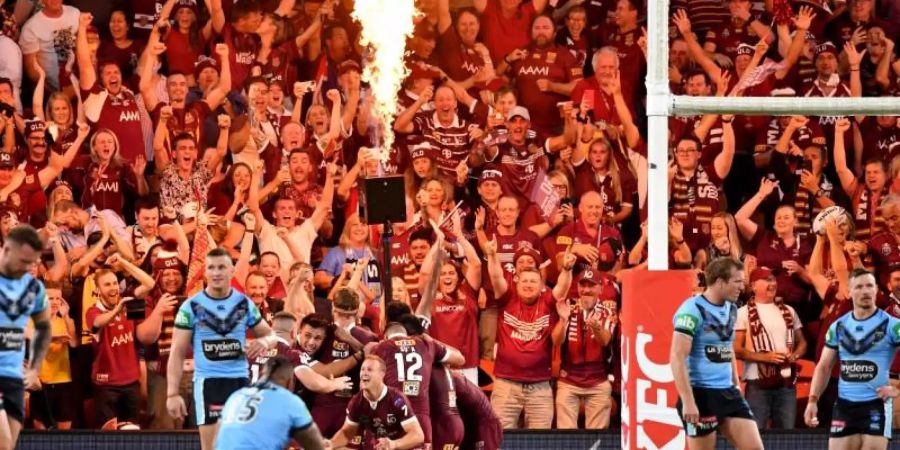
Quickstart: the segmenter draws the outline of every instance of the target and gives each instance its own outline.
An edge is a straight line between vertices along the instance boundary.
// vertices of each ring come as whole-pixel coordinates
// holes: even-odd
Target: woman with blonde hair
[[[730,213],[724,212],[719,212],[714,215],[710,222],[710,242],[707,248],[699,250],[696,255],[694,261],[695,268],[703,270],[708,262],[721,257],[729,257],[742,263],[746,257],[741,245],[737,227],[734,217]]]
[[[84,176],[84,180],[81,204],[85,207],[95,206],[98,210],[109,209],[116,211],[122,211],[125,203],[125,193],[130,191],[142,197],[150,192],[144,173],[146,166],[146,160],[142,155],[138,155],[133,166],[128,164],[120,155],[120,144],[114,132],[108,129],[103,128],[96,131],[90,141],[90,157],[91,161]]]
[[[572,163],[575,168],[575,193],[579,197],[587,191],[598,191],[604,199],[602,222],[606,224],[619,224],[630,216],[632,211],[632,195],[636,190],[633,181],[633,176],[623,176],[623,171],[631,170],[619,164],[614,154],[613,144],[605,138],[601,137],[590,140],[588,144],[580,141],[573,153]]]
[[[422,221],[427,225],[429,220],[433,221],[438,224],[443,223],[446,214],[453,205],[454,193],[453,187],[444,179],[440,177],[432,177],[424,180],[420,189],[416,195],[417,215],[418,221]]]

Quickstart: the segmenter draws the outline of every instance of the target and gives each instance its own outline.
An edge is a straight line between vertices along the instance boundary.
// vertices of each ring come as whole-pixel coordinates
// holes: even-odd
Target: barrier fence
[[[121,431],[107,432],[85,431],[23,431],[17,450],[200,450],[199,441],[196,432],[155,432],[147,431],[135,432]],[[619,430],[596,431],[565,431],[561,430],[529,431],[508,431],[504,437],[503,450],[609,450],[621,448],[621,438]],[[766,449],[789,449],[794,450],[827,448],[827,434],[825,430],[786,430],[764,432],[762,437]],[[728,449],[733,448],[721,437],[716,449]],[[895,441],[890,444],[890,449],[900,449],[900,442]]]

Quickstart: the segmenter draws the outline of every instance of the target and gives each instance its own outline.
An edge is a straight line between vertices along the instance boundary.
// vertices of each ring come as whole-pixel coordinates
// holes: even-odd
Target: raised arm
[[[207,169],[211,172],[215,172],[215,171],[224,158],[228,150],[229,136],[229,132],[231,124],[231,117],[226,114],[220,114],[217,118],[217,122],[219,133],[217,144],[214,151],[212,152],[207,151],[206,164]]]
[[[32,108],[36,118],[42,121],[46,121],[44,113],[44,97],[46,74],[37,58],[32,58],[31,62],[33,66],[33,70],[37,76],[35,89],[34,90],[32,102]],[[26,64],[28,61],[26,58]]]
[[[706,53],[699,43],[691,28],[691,23],[687,13],[684,9],[678,9],[673,17],[673,21],[687,44],[689,53],[694,60],[711,78],[715,78],[718,74],[720,70],[718,66]]]
[[[846,118],[841,118],[836,121],[834,127],[835,135],[833,152],[835,168],[839,179],[844,190],[848,195],[852,195],[856,189],[857,185],[857,178],[847,165],[847,161],[844,140],[845,134],[850,128],[850,121]]]
[[[423,92],[415,102],[415,103],[401,113],[394,122],[394,131],[401,133],[412,133],[414,129],[413,119],[418,111],[424,105],[433,97],[434,92],[433,88],[429,87]]]
[[[141,284],[135,290],[135,296],[139,298],[145,297],[156,285],[155,279],[142,270],[133,263],[123,254],[117,254],[112,257],[114,261],[108,263],[111,264],[116,261],[120,263],[122,267],[129,275]],[[117,247],[121,250],[123,247]]]
[[[473,5],[475,8],[479,13],[483,13],[487,6],[489,1],[492,1],[490,0],[473,0]]]
[[[558,301],[562,301],[566,300],[573,279],[572,270],[577,259],[575,255],[571,253],[571,249],[567,249],[563,257],[563,263],[558,277],[557,282],[552,291],[554,298]]]
[[[730,172],[733,162],[735,151],[735,138],[732,123],[734,116],[730,115],[726,116],[722,116],[723,142],[723,149],[719,155],[714,159],[714,166],[716,173],[720,179],[725,179]]]
[[[226,44],[220,43],[215,45],[215,53],[219,56],[220,60],[224,62],[221,67],[219,81],[216,86],[207,93],[204,100],[211,110],[215,110],[223,102],[231,88],[231,75],[230,64],[226,64],[229,59],[229,49]]]
[[[221,34],[222,31],[226,23],[226,19],[222,5],[222,0],[210,0],[210,19],[212,23],[213,29],[217,34]],[[222,66],[228,63],[227,61],[223,61]]]
[[[442,35],[446,30],[452,26],[452,17],[450,11],[449,0],[438,0],[438,5],[437,9],[438,13],[438,17],[437,30],[439,35]]]
[[[82,13],[79,18],[79,27],[76,39],[76,57],[79,68],[79,81],[81,90],[88,90],[93,87],[97,80],[96,71],[91,60],[91,53],[87,39],[87,29],[94,17],[89,13]]]
[[[751,240],[756,233],[759,225],[751,218],[762,202],[766,200],[774,191],[778,186],[778,182],[766,178],[762,178],[758,192],[745,203],[735,214],[735,222],[744,239]]]
[[[487,260],[487,266],[495,297],[498,298],[507,292],[508,287],[501,264],[497,255],[497,248],[496,235],[491,240],[486,241],[483,249]]]
[[[173,113],[171,106],[167,105],[161,108],[159,114],[159,119],[156,126],[153,142],[153,148],[155,159],[155,167],[157,173],[162,173],[169,165],[171,161],[168,149],[166,147],[166,143],[169,131],[167,125],[168,119],[172,117]]]

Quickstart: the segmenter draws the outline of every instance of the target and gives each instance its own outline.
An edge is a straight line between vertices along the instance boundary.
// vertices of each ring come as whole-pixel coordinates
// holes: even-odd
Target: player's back
[[[223,409],[221,426],[216,441],[216,450],[282,450],[288,443],[293,432],[304,429],[312,425],[312,419],[305,405],[298,397],[282,387],[269,382],[264,382],[240,389],[230,396]]]
[[[457,406],[457,398],[454,381],[451,375],[451,371],[439,363],[433,369],[429,390],[429,395],[431,403],[432,432],[433,449],[454,448],[460,444],[464,435],[464,425]]]
[[[430,415],[429,390],[434,362],[443,362],[447,355],[446,348],[441,345],[430,340],[426,340],[419,336],[393,336],[377,344],[372,353],[382,358],[386,365],[386,373],[384,383],[401,391],[411,402],[416,414]]]
[[[465,427],[465,436],[463,444],[459,448],[482,448],[486,450],[494,450],[499,449],[502,439],[502,425],[495,413],[489,400],[479,387],[461,375],[450,373],[454,384],[456,403]]]
[[[250,361],[250,380],[252,384],[258,382],[260,377],[267,362],[272,358],[277,356],[286,359],[294,367],[300,366],[303,362],[302,352],[291,347],[291,344],[279,338],[276,347],[267,350],[257,357]]]

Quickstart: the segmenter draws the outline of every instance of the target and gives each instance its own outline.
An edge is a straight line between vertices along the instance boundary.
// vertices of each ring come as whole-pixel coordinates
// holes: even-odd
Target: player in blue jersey
[[[755,450],[764,448],[751,411],[740,390],[733,354],[734,328],[738,309],[734,303],[745,285],[744,269],[741,263],[729,258],[720,258],[710,262],[705,271],[706,289],[703,293],[689,298],[680,306],[675,315],[670,361],[679,400],[676,407],[682,417],[691,450],[715,448],[717,431],[721,431],[736,448],[743,450]]]
[[[36,263],[44,246],[36,230],[27,225],[13,227],[5,238],[0,253],[0,337],[0,413],[0,449],[14,449],[25,417],[24,390],[36,390],[40,388],[39,372],[51,339],[51,327],[47,296],[42,282],[34,278],[29,272]],[[23,369],[25,349],[24,333],[29,317],[34,321],[34,329],[27,368]]]
[[[879,288],[874,274],[862,269],[855,269],[849,276],[849,295],[852,301],[852,311],[838,318],[827,330],[825,344],[813,376],[808,403],[804,416],[807,425],[813,427],[818,425],[818,399],[826,387],[836,361],[840,361],[840,377],[838,383],[838,397],[833,410],[830,434],[829,449],[886,449],[891,436],[892,414],[892,403],[898,392],[889,383],[889,369],[897,348],[900,344],[900,321],[875,306]]]
[[[188,413],[179,391],[183,371],[183,363],[187,349],[193,349],[195,364],[193,392],[202,450],[212,450],[216,435],[219,416],[226,401],[233,392],[248,385],[249,364],[247,358],[253,359],[277,344],[278,340],[272,333],[268,324],[262,319],[260,311],[248,297],[232,288],[230,284],[234,273],[234,265],[227,251],[221,248],[215,248],[208,253],[205,259],[206,289],[183,302],[176,315],[170,357],[167,369],[167,409],[174,418],[181,419]],[[247,344],[247,331],[252,331],[256,338]]]
[[[293,364],[285,358],[276,356],[267,361],[260,381],[249,387],[242,388],[229,397],[222,412],[221,424],[216,441],[216,450],[283,450],[292,438],[296,440],[304,450],[324,450],[324,441],[305,404],[300,398],[292,393],[293,377]]]

